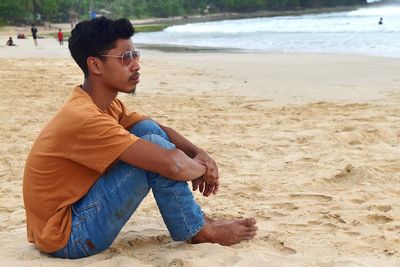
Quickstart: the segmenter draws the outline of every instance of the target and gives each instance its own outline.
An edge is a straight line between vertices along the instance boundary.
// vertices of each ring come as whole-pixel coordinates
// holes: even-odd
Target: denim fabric
[[[51,255],[62,258],[80,258],[96,254],[108,248],[142,201],[151,188],[163,219],[174,241],[183,241],[189,239],[201,230],[205,222],[204,215],[199,206],[195,201],[187,183],[170,180],[158,174],[140,169],[126,163],[119,161],[103,175],[98,179],[85,196],[72,206],[72,228],[70,238],[66,246]],[[169,141],[167,134],[154,122],[150,120],[145,120],[134,125],[130,132],[143,139],[150,141],[167,149],[172,149],[176,146]]]

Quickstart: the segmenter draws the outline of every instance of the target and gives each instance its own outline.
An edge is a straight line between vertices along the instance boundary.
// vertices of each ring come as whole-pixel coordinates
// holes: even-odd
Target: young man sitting
[[[252,218],[228,221],[215,221],[207,217],[195,201],[187,183],[192,182],[194,191],[198,190],[207,197],[218,192],[219,180],[217,165],[205,151],[197,147],[173,129],[162,125],[145,116],[129,111],[121,101],[116,98],[119,92],[134,93],[139,82],[139,55],[131,39],[135,30],[127,19],[113,20],[102,17],[79,23],[74,29],[69,40],[69,48],[72,56],[84,73],[84,84],[75,87],[69,99],[37,137],[26,162],[23,185],[23,192],[26,211],[28,241],[34,243],[40,250],[61,258],[80,258],[98,253],[108,248],[139,205],[151,189],[168,230],[174,240],[196,243],[208,242],[230,245],[254,238],[257,231],[256,220]]]

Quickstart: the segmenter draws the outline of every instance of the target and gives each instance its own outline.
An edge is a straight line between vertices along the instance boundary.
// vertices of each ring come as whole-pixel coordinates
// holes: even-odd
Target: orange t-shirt
[[[23,185],[23,194],[26,213],[27,233],[28,241],[36,244],[39,249],[45,252],[53,252],[65,246],[69,239],[72,219],[70,206],[83,197],[102,174],[121,154],[139,138],[129,133],[128,129],[137,122],[147,118],[137,113],[129,112],[120,100],[115,99],[109,107],[106,112],[101,111],[93,102],[90,96],[78,86],[74,89],[71,97],[41,132],[34,143],[27,159],[25,167]]]

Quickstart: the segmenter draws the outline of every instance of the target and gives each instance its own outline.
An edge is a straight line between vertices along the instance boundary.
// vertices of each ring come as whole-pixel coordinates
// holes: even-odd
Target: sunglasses
[[[138,61],[140,56],[140,52],[137,50],[132,50],[124,52],[122,55],[119,56],[113,55],[100,55],[98,56],[104,57],[108,57],[121,58],[121,61],[122,65],[126,66],[130,65],[132,61]]]

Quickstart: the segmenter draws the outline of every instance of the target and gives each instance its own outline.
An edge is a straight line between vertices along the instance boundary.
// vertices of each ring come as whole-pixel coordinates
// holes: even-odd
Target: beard
[[[136,95],[136,85],[127,93],[130,95]]]
[[[138,72],[137,74],[132,76],[130,80],[132,80],[135,76],[137,80],[138,79],[132,87],[131,90],[127,93],[129,94],[136,95],[136,90],[138,82],[139,84],[139,79],[140,75]]]

